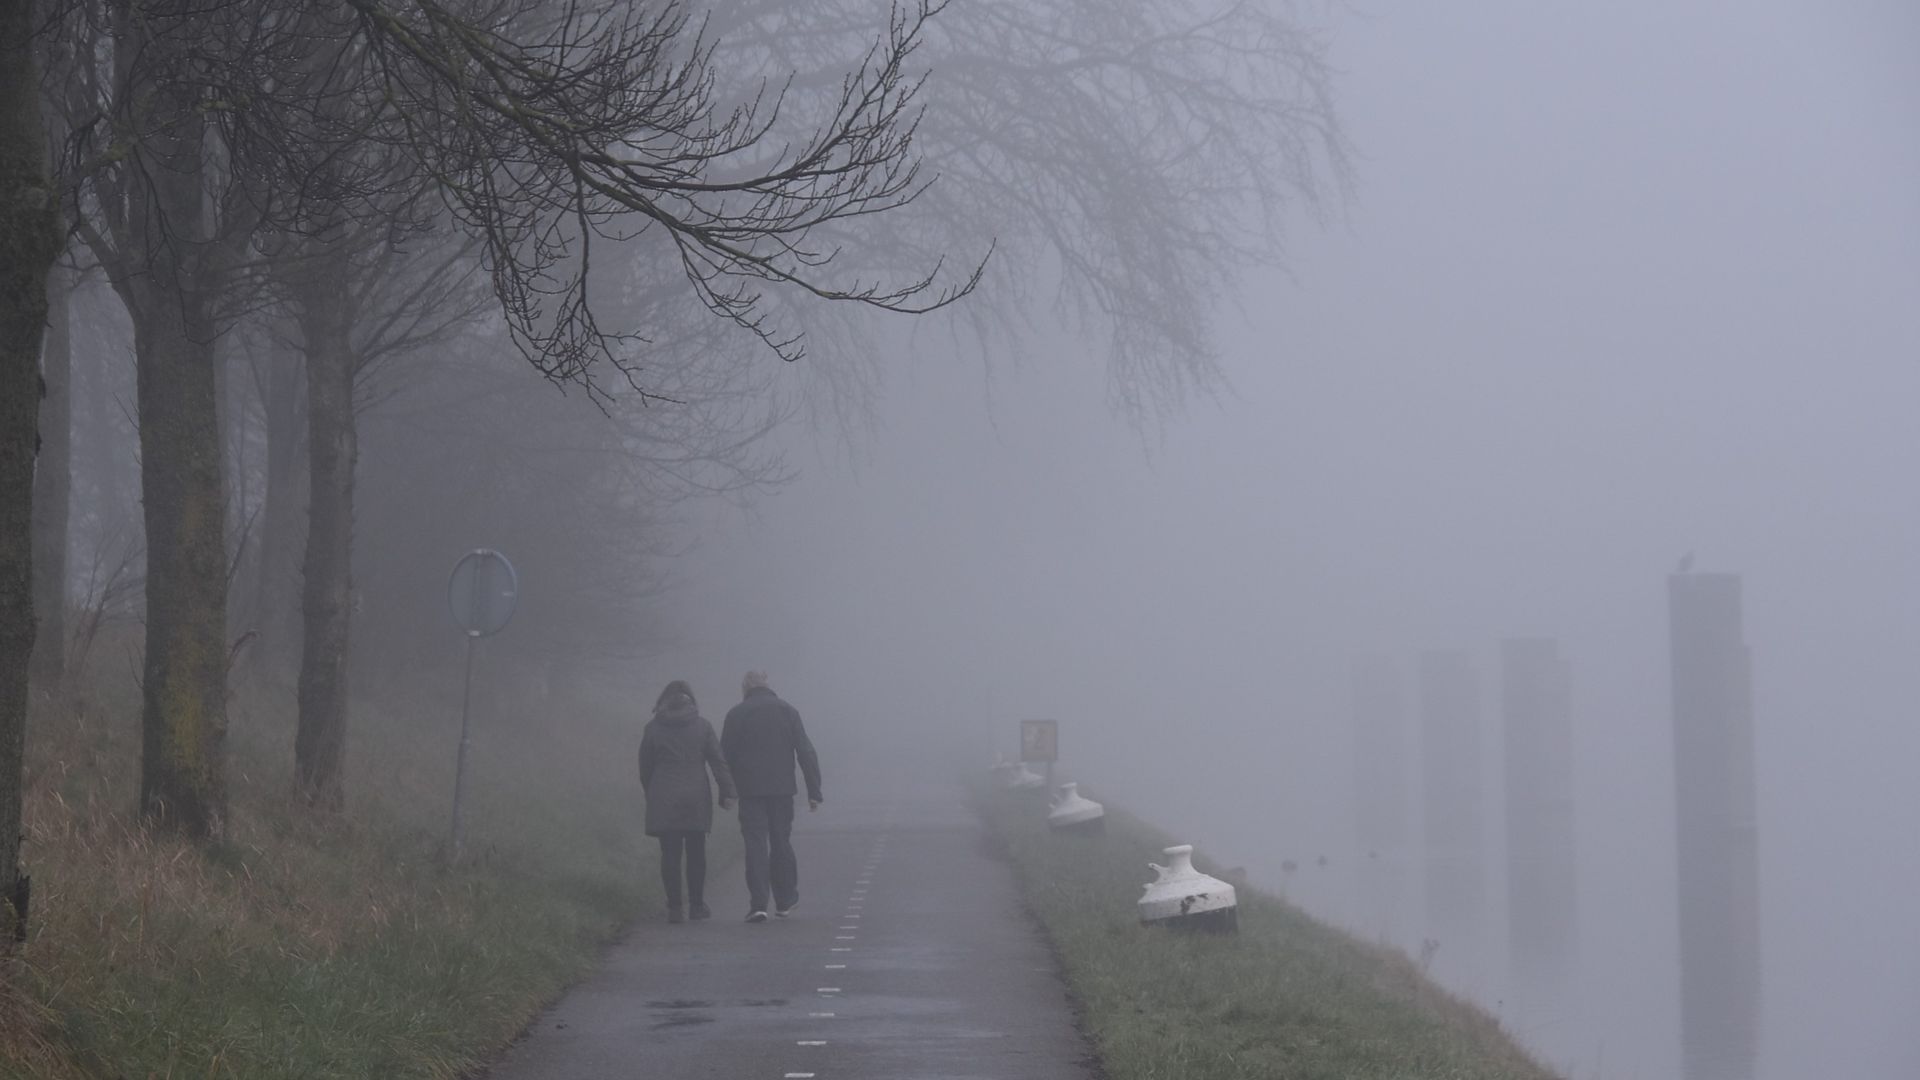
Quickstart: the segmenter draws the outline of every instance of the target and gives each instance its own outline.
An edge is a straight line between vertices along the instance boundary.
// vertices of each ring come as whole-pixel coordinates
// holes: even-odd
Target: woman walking
[[[662,881],[668,906],[668,923],[681,923],[688,914],[695,920],[709,918],[710,912],[704,901],[706,836],[712,825],[714,799],[708,780],[709,768],[718,787],[720,809],[731,809],[736,792],[713,725],[700,715],[688,683],[675,679],[661,692],[643,734],[639,752],[639,774],[646,801],[646,833],[660,840]],[[683,858],[687,907],[683,915],[682,900]]]

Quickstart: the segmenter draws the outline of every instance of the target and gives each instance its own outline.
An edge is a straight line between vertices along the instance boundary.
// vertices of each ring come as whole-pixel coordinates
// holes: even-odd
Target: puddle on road
[[[651,1001],[647,1003],[649,1009],[668,1014],[651,1026],[655,1030],[713,1023],[717,1018],[694,1010],[735,1007],[776,1007],[788,1005],[788,999],[744,999],[733,1002],[721,1002],[699,999],[668,999]]]
[[[705,1009],[719,1007],[773,1007],[784,1006],[789,1003],[788,999],[742,999],[738,1001],[727,1003],[701,999],[668,999],[648,1001],[647,1007],[656,1010],[676,1010]]]

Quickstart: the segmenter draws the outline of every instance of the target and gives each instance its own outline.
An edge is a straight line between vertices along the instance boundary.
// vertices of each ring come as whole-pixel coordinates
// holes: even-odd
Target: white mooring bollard
[[[1076,782],[1068,782],[1059,786],[1048,815],[1049,827],[1057,831],[1094,835],[1104,834],[1104,808],[1102,804],[1079,795]]]
[[[996,785],[1004,789],[1010,789],[1014,786],[1013,779],[1014,774],[1021,766],[1017,763],[1009,761],[1003,757],[998,757],[990,767],[990,771],[994,778]]]
[[[992,770],[1000,786],[1008,790],[1031,790],[1044,787],[1046,783],[1045,778],[1029,770],[1024,763],[1001,760],[992,765]]]
[[[1213,933],[1237,933],[1237,897],[1233,885],[1200,872],[1192,866],[1192,845],[1178,845],[1164,849],[1164,854],[1171,857],[1171,866],[1149,864],[1159,875],[1158,879],[1144,887],[1145,893],[1138,902],[1141,924]]]

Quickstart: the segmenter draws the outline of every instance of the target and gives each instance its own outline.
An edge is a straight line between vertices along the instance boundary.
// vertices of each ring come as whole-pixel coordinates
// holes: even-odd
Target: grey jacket
[[[808,797],[815,802],[822,800],[820,771],[817,755],[796,709],[766,688],[755,689],[728,712],[723,725],[722,747],[742,797],[792,796],[797,793],[793,770],[797,761],[805,780]]]
[[[709,832],[712,827],[714,799],[707,777],[710,768],[722,799],[734,798],[735,786],[712,725],[691,707],[659,713],[646,724],[639,749],[639,774],[646,801],[646,834],[656,836],[669,832]]]

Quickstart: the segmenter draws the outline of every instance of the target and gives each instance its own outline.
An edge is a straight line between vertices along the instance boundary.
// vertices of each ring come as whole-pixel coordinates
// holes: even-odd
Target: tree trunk
[[[205,299],[195,287],[152,291],[135,318],[142,487],[147,543],[147,605],[143,700],[143,757],[141,807],[150,821],[204,838],[221,835],[225,813],[226,571],[220,445],[211,326]]]
[[[318,258],[301,296],[300,322],[305,341],[308,409],[309,511],[302,600],[304,628],[299,679],[295,763],[297,788],[311,806],[336,811],[344,804],[344,759],[348,714],[348,666],[351,601],[350,553],[353,527],[353,491],[357,446],[353,400],[355,366],[349,336],[352,313],[341,283],[350,269],[343,254],[334,248]]]
[[[8,942],[25,927],[24,880],[19,860],[23,823],[23,762],[29,667],[35,631],[32,590],[32,539],[33,473],[37,439],[41,348],[47,317],[47,279],[60,243],[58,205],[49,176],[38,76],[31,49],[32,5],[28,0],[0,0],[0,931]]]
[[[155,153],[146,182],[129,207],[131,234],[150,256],[115,283],[128,298],[134,323],[143,505],[147,545],[147,602],[142,719],[143,749],[141,809],[151,823],[202,838],[217,838],[224,833],[226,806],[224,747],[226,733],[227,587],[221,434],[216,384],[215,324],[208,270],[207,213],[202,165],[207,121],[186,92],[164,87],[145,96],[135,109],[151,118],[146,146]]]
[[[264,669],[278,681],[291,674],[298,661],[300,630],[297,606],[307,484],[305,457],[304,363],[297,351],[276,350],[269,363],[263,402],[266,427],[266,487],[262,511],[259,553],[251,625],[261,633],[260,652]]]
[[[71,271],[56,268],[48,281],[48,317],[41,369],[46,392],[39,409],[40,450],[34,476],[33,539],[34,607],[38,620],[31,673],[33,681],[49,693],[58,690],[63,681],[67,646],[67,558],[71,480],[71,353],[70,308],[73,280]]]

